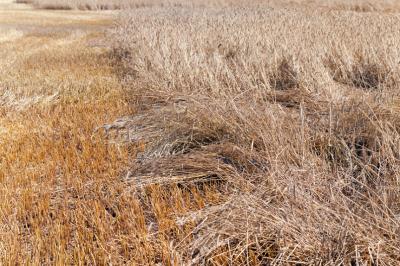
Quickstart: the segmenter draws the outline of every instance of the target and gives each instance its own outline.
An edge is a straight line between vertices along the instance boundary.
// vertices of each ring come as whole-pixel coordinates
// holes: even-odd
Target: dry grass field
[[[149,7],[224,7],[244,7],[255,6],[263,8],[267,7],[306,8],[306,9],[325,8],[331,10],[351,10],[359,12],[371,12],[375,11],[384,12],[397,12],[400,8],[400,4],[398,0],[326,0],[254,0],[250,1],[238,0],[67,0],[14,0],[18,3],[29,3],[40,9],[58,9],[71,10],[75,9],[88,10],[101,10],[134,8]]]
[[[106,213],[95,209],[122,203],[124,199],[114,196],[121,187],[118,177],[127,162],[128,151],[125,147],[107,144],[103,138],[93,132],[97,126],[130,112],[126,97],[109,62],[106,49],[87,44],[94,43],[103,36],[103,28],[112,24],[111,14],[87,14],[80,12],[52,12],[31,10],[29,6],[14,5],[9,1],[0,1],[0,206],[0,265],[74,264],[89,261],[105,262],[110,259],[110,253],[99,246],[110,246],[110,241],[121,241],[117,223]],[[101,244],[91,240],[97,235],[95,227],[104,227],[109,231],[103,236],[106,240]],[[118,261],[118,257],[113,255],[113,261]]]
[[[400,29],[399,1],[375,1],[273,0],[269,1],[215,0],[48,1],[44,0],[22,1],[0,0],[0,265],[335,265],[396,265],[400,263]],[[100,9],[127,9],[121,11]]]
[[[191,244],[178,247],[183,257],[188,253],[193,264],[250,264],[375,265],[379,264],[392,265],[399,263],[399,133],[399,49],[400,17],[396,14],[329,10],[325,9],[211,8],[154,8],[126,11],[114,33],[116,42],[114,47],[127,83],[136,97],[137,113],[113,125],[116,129],[123,131],[131,142],[144,142],[146,149],[132,166],[128,179],[139,188],[154,183],[165,187],[171,184],[204,186],[211,184],[227,199],[221,204],[207,206],[198,212],[192,212],[176,220],[181,224],[195,223]]]

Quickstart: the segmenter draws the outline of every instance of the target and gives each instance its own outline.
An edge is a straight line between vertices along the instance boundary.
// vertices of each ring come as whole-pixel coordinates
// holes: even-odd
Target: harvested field
[[[247,4],[243,0],[153,1],[106,1],[63,1],[32,0],[24,4],[0,0],[0,264],[63,265],[67,264],[116,265],[395,265],[400,262],[400,134],[400,64],[400,18],[397,1],[278,1],[257,1]],[[118,12],[100,9],[130,9]]]
[[[266,7],[291,8],[303,8],[307,9],[324,8],[330,10],[344,10],[360,12],[395,12],[399,11],[400,3],[396,0],[373,0],[369,1],[365,0],[255,0],[251,1],[237,0],[67,0],[16,0],[17,3],[24,3],[31,4],[37,8],[42,9],[59,9],[70,10],[74,9],[89,10],[132,9],[147,7],[224,7],[249,7],[249,6],[265,8]]]

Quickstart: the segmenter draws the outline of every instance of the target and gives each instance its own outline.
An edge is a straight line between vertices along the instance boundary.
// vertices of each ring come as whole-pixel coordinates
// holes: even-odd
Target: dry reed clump
[[[335,81],[348,85],[364,89],[377,89],[387,87],[392,87],[396,85],[396,78],[397,73],[393,72],[393,65],[381,61],[382,55],[369,56],[375,52],[373,50],[368,52],[358,52],[354,55],[341,56],[336,53],[330,55],[326,60],[326,66],[330,71],[332,76]]]
[[[400,261],[399,250],[400,211],[398,181],[400,139],[398,135],[400,114],[392,106],[398,96],[395,89],[399,84],[399,19],[397,15],[371,14],[327,11],[252,9],[145,8],[138,11],[134,10],[122,15],[119,27],[113,32],[115,57],[124,74],[124,83],[132,88],[138,112],[104,127],[109,134],[143,145],[143,151],[132,164],[126,179],[140,190],[151,184],[167,185],[174,183],[179,185],[213,183],[226,198],[225,203],[176,218],[179,225],[195,222],[196,226],[189,237],[193,239],[190,245],[175,243],[172,248],[182,262],[213,265],[240,264],[355,264],[395,264]]]

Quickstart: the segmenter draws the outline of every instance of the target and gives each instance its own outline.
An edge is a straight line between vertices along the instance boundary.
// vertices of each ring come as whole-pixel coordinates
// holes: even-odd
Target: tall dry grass
[[[142,146],[143,150],[132,163],[125,178],[139,192],[155,185],[167,188],[174,184],[183,190],[188,186],[194,186],[201,190],[211,184],[223,197],[224,202],[218,205],[207,205],[199,211],[189,212],[184,216],[175,215],[177,226],[195,225],[188,236],[190,243],[171,240],[175,261],[194,264],[227,265],[253,264],[394,265],[400,261],[399,150],[399,61],[400,16],[377,13],[338,12],[334,10],[246,8],[145,8],[124,13],[114,34],[114,57],[122,79],[131,89],[137,111],[130,117],[126,117],[104,127],[107,133],[116,140],[132,142]],[[152,221],[150,214],[144,214],[145,220]]]
[[[348,10],[360,12],[367,12],[382,11],[389,12],[398,11],[400,7],[398,0],[338,0],[291,0],[255,0],[251,1],[237,0],[107,0],[71,0],[67,1],[63,0],[16,0],[17,3],[24,3],[33,4],[36,8],[51,9],[67,9],[98,10],[121,9],[127,9],[147,7],[222,7],[239,6],[243,7],[256,6],[261,6],[295,8],[319,8],[343,10]]]

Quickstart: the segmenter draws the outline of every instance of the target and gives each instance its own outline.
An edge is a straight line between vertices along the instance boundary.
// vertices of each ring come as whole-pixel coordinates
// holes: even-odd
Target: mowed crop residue
[[[128,160],[126,147],[109,145],[99,134],[94,134],[94,128],[130,112],[126,97],[108,59],[107,49],[88,46],[91,40],[104,36],[104,28],[110,26],[111,14],[85,14],[80,18],[71,13],[61,16],[49,11],[39,11],[38,15],[30,8],[16,8],[12,1],[5,6],[3,0],[0,13],[1,37],[5,39],[0,44],[0,122],[1,126],[0,133],[0,229],[1,233],[0,264],[25,264],[76,263],[87,260],[92,252],[84,252],[81,245],[86,241],[91,244],[94,239],[81,229],[88,228],[86,222],[93,218],[82,218],[94,212],[87,213],[88,207],[92,210],[97,206],[113,206],[117,201],[107,203],[109,196],[101,195],[106,181],[111,190],[120,189],[122,185],[118,178]],[[109,224],[110,234],[117,238],[119,233]],[[96,256],[104,261],[110,255],[106,254]],[[110,246],[109,239],[101,246]],[[75,204],[84,199],[85,203]],[[17,20],[15,16],[26,19]],[[81,207],[80,214],[75,211]],[[82,234],[88,239],[83,241]],[[56,24],[52,18],[57,18]]]
[[[6,29],[0,29],[0,43],[9,41],[13,41],[23,36],[23,33],[24,32],[13,29],[8,30]]]
[[[66,1],[29,0],[15,2],[0,0],[0,264],[185,265],[395,265],[400,262],[399,124],[400,46],[399,5],[394,1],[305,1],[188,0]]]

